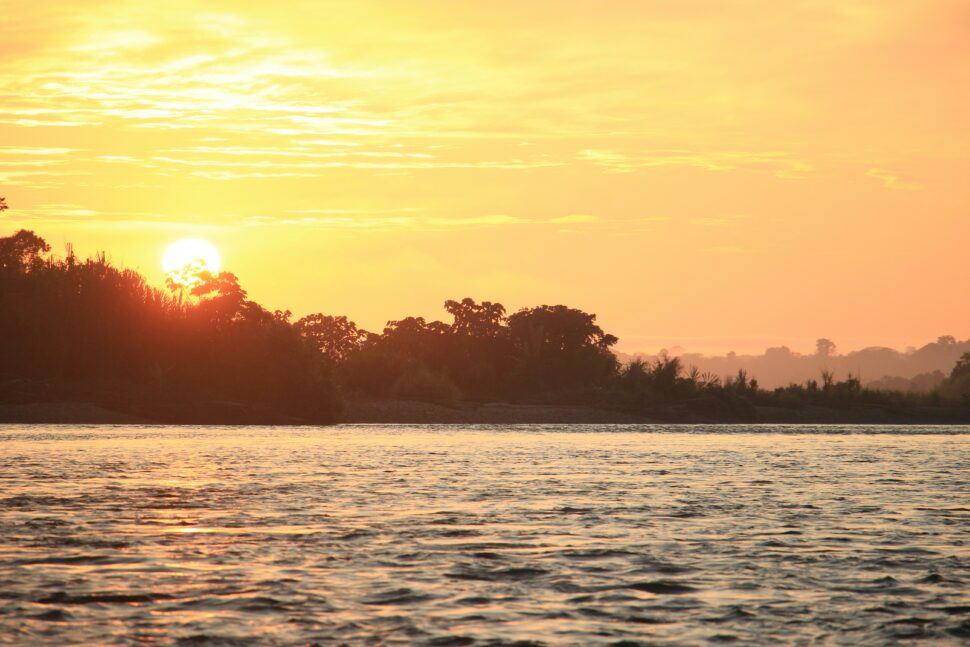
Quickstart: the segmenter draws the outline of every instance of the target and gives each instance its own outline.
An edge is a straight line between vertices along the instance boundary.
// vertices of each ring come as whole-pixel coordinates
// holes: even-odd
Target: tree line
[[[71,254],[60,260],[48,256],[50,246],[34,232],[23,230],[0,240],[0,370],[5,376],[5,399],[81,399],[167,421],[221,421],[332,420],[339,408],[332,367],[279,312],[270,312],[250,300],[232,273],[203,274],[188,296],[151,287],[139,273],[114,267],[103,253],[81,261]]]
[[[332,421],[338,417],[342,397],[418,399],[445,403],[462,400],[585,404],[653,415],[685,411],[714,419],[753,420],[756,406],[832,405],[970,402],[970,353],[964,354],[940,388],[922,396],[865,389],[856,377],[837,381],[831,372],[797,385],[765,390],[742,369],[728,378],[684,365],[679,358],[667,356],[621,363],[612,349],[619,340],[597,325],[596,315],[563,305],[541,305],[509,313],[501,303],[464,298],[443,303],[451,322],[414,317],[391,321],[379,332],[364,331],[346,316],[315,313],[295,320],[289,311],[269,311],[250,299],[234,274],[193,269],[192,280],[170,281],[166,291],[151,286],[136,272],[114,267],[103,253],[87,259],[51,257],[48,243],[31,231],[22,230],[0,240],[0,373],[5,388],[0,399],[77,397],[165,421],[212,422]]]
[[[697,366],[700,370],[724,375],[735,374],[740,368],[757,375],[762,385],[771,388],[788,386],[792,382],[802,384],[811,379],[819,379],[822,371],[830,371],[840,375],[854,374],[862,381],[864,386],[874,390],[895,390],[928,393],[940,388],[954,365],[964,354],[970,352],[970,339],[960,341],[950,335],[944,335],[929,343],[901,351],[883,346],[873,346],[847,352],[839,352],[834,341],[823,337],[816,341],[815,352],[802,354],[786,346],[770,347],[760,354],[743,354],[731,352],[721,355],[702,355],[671,348],[670,354],[679,356],[686,365]],[[637,357],[653,361],[656,355],[620,356],[626,362]]]

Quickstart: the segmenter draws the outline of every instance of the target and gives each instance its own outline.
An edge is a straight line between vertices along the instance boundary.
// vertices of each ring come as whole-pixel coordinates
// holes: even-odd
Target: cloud
[[[76,149],[67,148],[45,147],[16,147],[0,146],[0,157],[10,155],[15,156],[19,155],[30,156],[62,156],[76,151]]]
[[[341,229],[367,230],[406,229],[423,231],[432,230],[453,230],[467,228],[496,227],[514,226],[519,227],[541,227],[558,226],[566,223],[579,225],[603,222],[598,217],[590,215],[572,215],[544,218],[528,218],[503,214],[488,214],[477,216],[466,216],[446,217],[428,215],[415,208],[404,208],[396,210],[369,210],[347,209],[313,210],[289,210],[286,216],[257,216],[243,219],[243,224],[254,226],[300,226]]]
[[[646,168],[677,166],[693,167],[709,171],[720,172],[740,169],[747,170],[764,170],[783,178],[800,178],[813,169],[806,161],[796,159],[791,152],[755,151],[713,151],[677,149],[665,150],[621,151],[609,149],[582,149],[577,154],[577,159],[591,163],[617,173],[630,173]]]
[[[67,178],[94,175],[90,172],[82,171],[6,171],[0,170],[0,183],[7,185],[38,189],[59,187],[63,185],[63,180]]]
[[[81,219],[86,219],[101,215],[98,211],[73,204],[48,203],[50,204],[40,204],[27,208],[21,208],[11,212],[19,220],[70,221]]]
[[[600,220],[597,216],[586,214],[573,214],[564,216],[556,217],[549,219],[548,222],[556,224],[573,224],[598,222]]]
[[[900,175],[894,172],[879,168],[871,168],[866,171],[866,176],[874,179],[882,183],[885,188],[889,189],[912,190],[919,189],[921,185],[915,182],[903,179]]]
[[[223,159],[215,157],[201,159],[160,155],[152,157],[152,161],[168,166],[201,168],[206,170],[190,171],[191,175],[219,180],[284,177],[314,177],[329,169],[339,169],[396,170],[409,171],[443,169],[485,169],[518,170],[564,166],[562,162],[520,159],[467,161],[438,161],[433,155],[372,151],[353,151],[342,153],[304,153],[291,151],[272,153],[255,160]],[[278,161],[269,158],[278,156],[317,161]],[[237,157],[248,153],[238,152],[231,155]]]

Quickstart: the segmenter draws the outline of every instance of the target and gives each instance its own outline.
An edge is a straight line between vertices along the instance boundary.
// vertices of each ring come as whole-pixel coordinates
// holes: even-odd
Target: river
[[[209,427],[0,425],[0,643],[24,644],[359,645],[462,645],[813,644],[879,645],[916,638],[954,646],[970,640],[970,427],[633,425]]]

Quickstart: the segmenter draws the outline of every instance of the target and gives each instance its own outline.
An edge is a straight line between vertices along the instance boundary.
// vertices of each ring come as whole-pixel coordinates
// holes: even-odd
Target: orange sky
[[[211,240],[254,299],[269,307],[347,315],[370,330],[408,314],[443,317],[442,301],[467,296],[519,306],[561,302],[594,312],[626,351],[677,345],[696,351],[759,350],[782,342],[807,351],[817,336],[831,337],[845,350],[875,343],[904,348],[947,334],[970,338],[970,146],[970,2],[949,0],[688,0],[488,2],[414,1],[139,2],[5,0],[0,22],[0,192],[12,207],[0,219],[0,235],[25,226],[46,237],[59,253],[70,240],[81,255],[102,249],[161,285],[160,255],[170,241],[190,235]]]

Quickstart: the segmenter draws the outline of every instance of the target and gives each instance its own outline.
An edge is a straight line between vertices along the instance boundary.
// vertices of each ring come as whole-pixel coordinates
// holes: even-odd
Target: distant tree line
[[[924,396],[864,388],[857,376],[838,381],[830,370],[800,384],[765,390],[743,368],[728,377],[684,365],[681,358],[666,356],[620,362],[612,350],[618,339],[598,326],[595,315],[563,305],[542,305],[509,313],[502,304],[465,298],[443,303],[451,322],[413,317],[389,321],[380,333],[364,331],[344,315],[312,314],[294,321],[289,311],[269,311],[249,299],[235,276],[227,271],[213,274],[197,268],[191,281],[170,281],[167,292],[150,286],[137,272],[115,268],[102,254],[86,259],[51,257],[49,244],[31,231],[21,230],[0,242],[0,399],[76,396],[166,421],[331,421],[337,417],[342,397],[418,399],[437,402],[502,400],[591,405],[676,419],[687,414],[715,419],[753,420],[756,406],[937,404],[946,401],[970,403],[970,351],[962,356],[944,382]],[[52,393],[37,394],[37,384],[48,385]]]
[[[763,354],[742,354],[731,352],[724,355],[702,355],[672,349],[669,353],[680,357],[685,365],[697,366],[701,371],[722,375],[735,374],[741,369],[758,376],[763,387],[784,387],[793,382],[803,384],[809,380],[818,379],[823,370],[844,376],[851,373],[861,381],[863,386],[874,390],[907,391],[926,394],[941,388],[951,369],[963,354],[970,352],[970,339],[960,341],[950,335],[945,335],[918,348],[910,348],[904,351],[878,346],[842,353],[837,352],[837,346],[832,340],[825,338],[817,339],[814,353],[799,353],[786,346],[769,347]],[[648,361],[654,361],[659,355],[620,355],[621,360],[627,362],[638,357]]]

